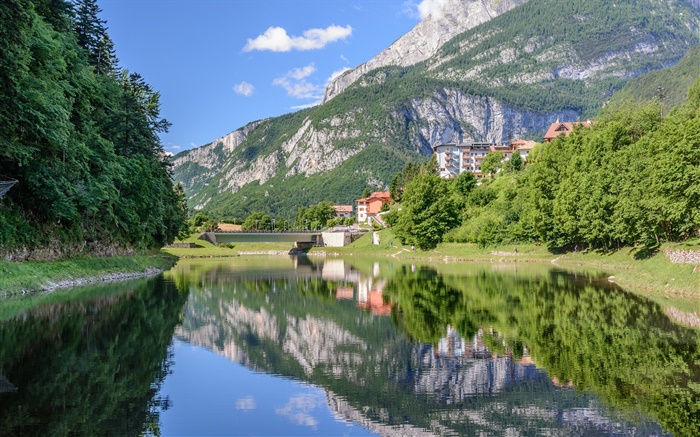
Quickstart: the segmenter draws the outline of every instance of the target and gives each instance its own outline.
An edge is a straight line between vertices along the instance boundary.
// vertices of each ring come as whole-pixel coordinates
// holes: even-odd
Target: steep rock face
[[[346,160],[368,146],[365,141],[356,140],[364,133],[353,126],[355,114],[349,113],[342,116],[335,116],[326,122],[321,124],[323,128],[316,128],[311,125],[311,120],[307,119],[279,149],[259,156],[250,162],[239,160],[228,161],[226,165],[218,167],[223,175],[219,180],[217,189],[219,193],[229,192],[234,193],[247,184],[257,181],[261,185],[283,171],[286,177],[302,174],[308,176],[329,171],[340,166]],[[206,200],[196,205],[196,209],[200,209],[206,205]],[[340,141],[347,143],[345,147],[337,148],[336,144]]]
[[[257,121],[249,124],[237,130],[215,140],[209,144],[204,146],[183,152],[175,156],[172,163],[176,173],[176,179],[181,182],[186,190],[207,184],[222,168],[226,162],[229,156],[240,144],[244,142],[250,132],[262,122]],[[193,165],[195,169],[185,174],[184,170]]]
[[[443,89],[433,94],[430,98],[411,101],[411,110],[404,113],[407,120],[414,121],[419,127],[419,134],[412,139],[424,154],[432,153],[431,147],[448,142],[485,141],[497,143],[508,138],[519,138],[532,133],[546,130],[556,119],[575,120],[581,115],[575,111],[567,110],[544,114],[528,111],[523,111],[503,104],[494,98],[469,95],[457,90]]]
[[[410,31],[369,61],[345,73],[334,80],[327,86],[323,101],[326,102],[342,92],[359,78],[368,72],[386,66],[409,66],[425,60],[433,56],[442,45],[455,36],[509,10],[526,2],[528,0],[448,0],[441,14],[433,14],[424,19]]]

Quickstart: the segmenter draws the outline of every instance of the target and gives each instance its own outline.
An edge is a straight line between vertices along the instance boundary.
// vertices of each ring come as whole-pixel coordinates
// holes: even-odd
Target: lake
[[[534,264],[408,264],[391,259],[245,256],[225,259],[183,260],[172,269],[155,278],[61,291],[0,302],[0,435],[310,436],[499,435],[604,436],[700,435],[700,368],[699,331],[673,323],[659,304],[622,290],[602,278]]]

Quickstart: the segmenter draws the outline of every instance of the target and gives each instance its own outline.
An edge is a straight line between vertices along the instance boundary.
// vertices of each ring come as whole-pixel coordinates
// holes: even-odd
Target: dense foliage
[[[158,248],[172,241],[180,229],[186,214],[184,191],[174,189],[169,166],[158,137],[170,124],[159,116],[159,95],[138,74],[119,69],[113,48],[95,0],[80,0],[72,4],[63,0],[11,0],[0,3],[0,177],[20,181],[0,201],[0,252],[50,247],[67,255],[84,249]]]
[[[543,242],[553,249],[583,247],[607,249],[636,245],[652,248],[666,241],[678,242],[697,236],[700,229],[700,79],[689,91],[687,104],[663,117],[658,101],[643,105],[626,103],[608,106],[593,126],[577,130],[568,137],[560,137],[533,150],[526,166],[521,170],[511,163],[499,163],[500,156],[495,156],[491,168],[503,167],[494,176],[483,178],[479,186],[465,193],[460,179],[443,182],[452,185],[452,190],[442,189],[440,198],[434,195],[438,181],[429,192],[423,186],[409,184],[403,196],[403,208],[396,213],[396,234],[406,241],[428,240],[430,244],[417,246],[430,248],[442,241],[478,243],[482,246],[512,242]],[[440,208],[444,212],[439,221],[443,231],[437,234],[425,231],[433,217],[422,215],[431,208]],[[420,228],[408,226],[414,222],[422,223]],[[461,226],[455,224],[458,217],[462,219]]]
[[[700,44],[696,44],[680,61],[671,67],[649,73],[638,77],[629,82],[624,88],[615,94],[611,100],[613,104],[631,100],[643,102],[658,99],[662,105],[664,113],[677,108],[687,101],[687,91],[700,75]]]

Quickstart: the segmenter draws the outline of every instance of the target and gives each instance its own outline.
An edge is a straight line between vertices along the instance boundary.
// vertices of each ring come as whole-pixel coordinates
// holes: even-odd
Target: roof
[[[582,122],[561,122],[557,121],[557,122],[551,124],[547,132],[544,136],[545,140],[550,140],[555,138],[562,134],[568,137],[569,134],[574,131],[574,126],[578,125],[585,126],[589,126],[592,124],[590,121]]]
[[[518,140],[511,142],[511,146],[520,150],[529,150],[531,149],[537,144],[536,141],[530,140],[524,140],[520,139],[522,140]]]
[[[433,150],[436,152],[438,147],[442,147],[449,146],[463,148],[469,147],[480,148],[487,148],[496,144],[485,142],[467,141],[469,142],[457,143],[453,142],[447,143],[443,143],[432,146]]]
[[[351,205],[333,205],[332,208],[338,213],[350,212],[350,214],[353,210],[353,206]]]
[[[380,200],[390,202],[394,199],[391,198],[390,192],[386,191],[382,192],[373,192],[369,197],[356,200],[356,202],[368,202],[372,200]]]

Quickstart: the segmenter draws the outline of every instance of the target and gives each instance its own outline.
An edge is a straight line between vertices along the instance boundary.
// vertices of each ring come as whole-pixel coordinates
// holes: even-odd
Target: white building
[[[465,143],[449,143],[438,145],[433,147],[436,156],[440,176],[444,178],[455,178],[465,171],[471,171],[476,177],[481,177],[481,167],[484,159],[489,152],[500,151],[504,153],[505,160],[509,160],[514,150],[518,150],[516,145],[513,143],[509,145],[497,145],[492,143],[480,142],[467,142]]]

